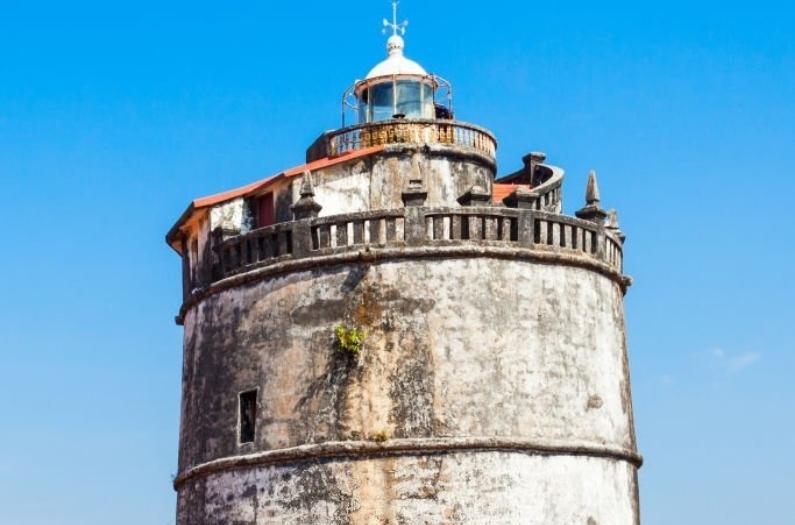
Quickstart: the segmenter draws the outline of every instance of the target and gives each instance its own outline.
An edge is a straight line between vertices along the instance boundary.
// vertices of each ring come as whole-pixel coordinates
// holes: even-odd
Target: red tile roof
[[[376,146],[353,151],[334,157],[325,157],[306,164],[293,167],[279,173],[241,187],[216,194],[196,199],[191,203],[194,209],[198,209],[217,204],[256,192],[283,178],[291,178],[302,174],[307,170],[314,171],[354,160],[383,150],[385,146]]]
[[[301,175],[306,171],[315,171],[361,158],[383,150],[384,146],[380,145],[353,151],[334,157],[325,157],[306,164],[293,167],[279,173],[241,187],[215,194],[195,199],[190,204],[170,230],[166,237],[167,243],[174,246],[179,230],[190,218],[196,211],[240,197],[250,195],[268,187],[276,181]]]
[[[496,204],[502,203],[503,199],[515,191],[519,187],[524,187],[530,190],[531,186],[526,184],[504,184],[494,183],[492,187],[492,202]]]

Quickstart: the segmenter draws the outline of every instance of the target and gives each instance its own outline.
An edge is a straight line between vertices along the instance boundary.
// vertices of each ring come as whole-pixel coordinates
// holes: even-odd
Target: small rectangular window
[[[239,394],[239,440],[241,444],[253,442],[255,437],[255,432],[257,405],[257,390],[253,390],[245,392]]]

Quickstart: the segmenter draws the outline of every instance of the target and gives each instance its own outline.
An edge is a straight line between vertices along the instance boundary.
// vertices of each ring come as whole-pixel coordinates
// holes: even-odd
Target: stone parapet
[[[568,216],[538,210],[490,206],[480,207],[429,207],[413,206],[400,209],[369,211],[293,221],[261,228],[217,242],[212,248],[215,254],[211,280],[188,295],[177,319],[180,323],[185,311],[199,299],[220,286],[225,287],[249,274],[283,273],[317,265],[333,264],[354,259],[449,257],[481,255],[501,258],[510,257],[543,260],[552,263],[590,267],[615,279],[625,290],[631,280],[623,274],[623,250],[621,242],[602,225]]]

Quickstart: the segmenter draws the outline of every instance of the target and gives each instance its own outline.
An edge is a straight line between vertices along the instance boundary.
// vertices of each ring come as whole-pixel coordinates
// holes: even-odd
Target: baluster
[[[433,224],[432,228],[432,240],[441,240],[445,238],[444,223],[444,216],[437,215],[432,217]]]
[[[395,217],[395,227],[396,231],[395,238],[396,241],[401,241],[401,242],[406,240],[406,224],[405,217]]]
[[[336,224],[336,247],[344,247],[348,245],[348,235],[347,222]]]
[[[364,244],[364,221],[360,220],[353,221],[353,244]]]
[[[218,261],[220,268],[220,275],[222,279],[225,276],[228,270],[228,256],[226,247],[222,246],[219,246],[217,254],[218,256]]]
[[[605,237],[603,232],[598,231],[594,233],[594,248],[593,252],[598,259],[605,260]]]
[[[240,265],[241,267],[249,264],[249,259],[248,261],[249,256],[248,243],[246,239],[242,239],[239,241],[240,259]]]
[[[385,219],[385,234],[386,242],[394,242],[396,238],[396,221],[394,217],[389,217]]]
[[[462,240],[462,219],[460,215],[456,214],[451,216],[450,237],[451,240]]]
[[[473,240],[482,240],[484,232],[483,221],[483,217],[479,215],[468,215],[468,228],[469,238]]]
[[[551,222],[550,227],[548,231],[549,235],[548,243],[552,246],[560,246],[560,224],[556,222]]]
[[[514,242],[518,241],[518,220],[515,218],[505,218],[503,224],[502,240],[510,242]]]
[[[326,224],[318,226],[317,230],[318,238],[318,245],[320,249],[329,248],[331,243],[330,232],[330,226]]]
[[[229,272],[231,272],[237,269],[237,261],[236,254],[237,248],[236,244],[230,244],[226,250],[227,257],[227,261],[226,265]]]
[[[247,239],[247,248],[249,256],[249,264],[253,264],[257,263],[259,259],[258,256],[258,245],[256,237],[252,236]]]
[[[257,255],[257,241],[256,237],[251,236],[246,239],[246,249],[248,252],[248,264],[254,264],[258,262],[259,258]]]
[[[375,218],[369,220],[370,244],[381,244],[381,219]]]
[[[549,223],[545,220],[541,219],[536,221],[536,236],[535,243],[546,244],[548,243],[548,234],[547,234]]]
[[[268,245],[269,245],[268,249],[272,257],[277,257],[280,255],[279,250],[278,241],[277,237],[275,233],[269,233],[267,237],[268,239]]]
[[[274,236],[276,244],[275,249],[277,256],[282,256],[288,254],[287,241],[286,236],[284,231],[276,232]]]
[[[256,235],[250,238],[250,251],[253,263],[259,262],[261,258],[260,253],[260,248],[259,235]]]
[[[498,231],[497,218],[490,216],[484,216],[484,239],[489,240],[498,240]]]

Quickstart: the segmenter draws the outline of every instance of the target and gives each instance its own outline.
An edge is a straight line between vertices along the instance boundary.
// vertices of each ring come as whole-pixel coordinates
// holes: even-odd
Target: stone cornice
[[[292,259],[286,258],[270,264],[249,269],[218,281],[205,288],[194,290],[184,302],[175,320],[177,324],[182,324],[188,311],[207,297],[232,288],[285,274],[344,264],[362,263],[375,264],[391,260],[470,258],[488,258],[514,260],[582,268],[596,272],[614,281],[625,294],[633,280],[603,262],[595,259],[557,251],[523,247],[509,247],[482,242],[476,245],[449,241],[443,245],[424,246],[378,247],[369,246],[353,250],[340,250],[300,259]]]
[[[635,450],[585,442],[558,442],[511,437],[441,437],[434,438],[391,439],[383,442],[369,441],[339,441],[305,445],[220,458],[187,468],[174,479],[174,487],[176,491],[189,480],[231,470],[257,466],[286,464],[304,461],[343,457],[348,458],[362,458],[407,455],[442,454],[473,451],[499,451],[548,456],[583,456],[628,462],[639,469],[644,459]]]

